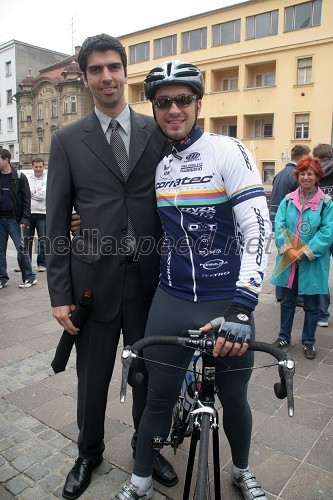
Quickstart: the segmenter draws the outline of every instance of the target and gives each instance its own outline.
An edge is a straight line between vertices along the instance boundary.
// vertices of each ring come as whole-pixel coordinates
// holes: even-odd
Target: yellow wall
[[[275,173],[281,169],[285,162],[282,158],[282,153],[291,149],[297,143],[308,144],[311,148],[320,142],[331,143],[332,138],[333,80],[333,0],[322,0],[321,25],[284,33],[284,8],[301,4],[305,0],[252,0],[245,3],[176,21],[120,37],[129,55],[130,46],[150,40],[150,60],[128,65],[128,101],[136,111],[151,114],[150,102],[138,102],[143,80],[148,71],[165,60],[178,59],[193,62],[204,72],[206,91],[203,101],[200,124],[207,131],[221,133],[221,125],[227,123],[237,123],[237,137],[250,147],[256,158],[257,164],[260,171],[263,161],[275,161]],[[272,11],[279,10],[278,34],[246,41],[246,17]],[[240,42],[216,47],[212,47],[212,25],[234,20],[241,19],[241,31]],[[181,33],[204,27],[207,27],[207,48],[181,54]],[[154,39],[176,34],[177,36],[177,54],[166,58],[153,59]],[[253,120],[273,116],[273,138],[254,139],[253,134]],[[297,86],[297,60],[303,57],[312,57],[312,82]],[[294,139],[295,113],[310,113],[309,139]],[[253,81],[254,73],[275,71],[275,85],[261,88],[247,88]],[[217,89],[222,76],[226,78],[238,74],[238,91],[222,91]]]

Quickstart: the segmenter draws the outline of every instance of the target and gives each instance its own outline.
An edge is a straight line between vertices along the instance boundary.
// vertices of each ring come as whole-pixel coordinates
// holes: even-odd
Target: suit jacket
[[[152,117],[138,114],[131,110],[131,132],[129,158],[129,174],[126,184],[115,158],[94,112],[89,116],[58,130],[53,134],[49,159],[46,204],[47,247],[47,279],[52,306],[77,304],[84,290],[90,289],[93,293],[93,305],[90,317],[103,322],[111,321],[119,311],[126,270],[122,239],[126,237],[128,212],[132,221],[140,254],[139,258],[144,296],[148,309],[158,282],[159,268],[159,256],[156,250],[156,242],[162,236],[160,220],[157,213],[154,183],[156,166],[160,160],[165,141]],[[73,207],[79,212],[81,218],[80,233],[70,241],[70,219]]]

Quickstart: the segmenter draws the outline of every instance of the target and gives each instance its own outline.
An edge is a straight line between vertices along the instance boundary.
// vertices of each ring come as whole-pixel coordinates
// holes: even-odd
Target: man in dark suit
[[[102,462],[104,447],[104,422],[108,391],[121,331],[124,345],[133,343],[143,336],[149,307],[158,282],[159,260],[155,245],[161,235],[160,221],[157,214],[154,187],[155,168],[161,156],[165,141],[157,128],[153,118],[135,113],[127,104],[124,96],[127,62],[125,49],[117,39],[103,34],[88,38],[84,41],[78,58],[85,86],[89,88],[93,96],[95,108],[91,115],[56,131],[52,138],[48,170],[47,201],[47,237],[50,247],[47,257],[47,275],[53,315],[65,330],[76,337],[78,388],[78,444],[79,456],[67,477],[63,492],[64,498],[78,498],[89,485],[93,469]],[[79,333],[71,321],[71,313],[85,290],[92,290],[93,306],[88,319]],[[155,479],[169,486],[175,484],[178,479],[171,465],[159,454],[154,471]],[[138,388],[133,387],[133,414],[134,426],[137,430],[146,399],[146,386]],[[122,172],[117,148],[110,147],[110,138],[114,130],[119,131],[127,162],[126,173]],[[70,235],[70,219],[73,207],[80,213],[80,230],[71,242]],[[111,129],[111,119],[117,119],[118,127],[113,124]],[[132,444],[135,454],[135,434]]]

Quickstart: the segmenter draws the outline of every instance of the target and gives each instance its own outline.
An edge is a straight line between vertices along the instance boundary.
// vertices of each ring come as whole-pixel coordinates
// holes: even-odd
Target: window
[[[255,122],[255,132],[254,137],[257,138],[268,138],[273,136],[273,124],[271,119],[256,119]]]
[[[13,131],[13,117],[8,117],[7,120],[7,130],[9,131]]]
[[[144,61],[148,61],[150,56],[150,42],[142,42],[144,43],[137,44],[129,47],[130,49],[130,64],[132,64]]]
[[[310,57],[311,58],[306,58],[298,59],[297,64],[297,84],[300,85],[310,83],[312,82],[312,58]]]
[[[203,49],[207,48],[207,27],[182,33],[182,52],[186,52]]]
[[[32,107],[31,105],[27,105],[26,114],[27,112],[26,119],[28,121],[32,121]]]
[[[51,105],[51,117],[53,118],[58,116],[58,111],[57,100],[52,100]]]
[[[226,78],[222,80],[222,91],[227,91],[238,90],[238,78],[236,77],[234,78]]]
[[[295,139],[308,139],[309,137],[309,114],[299,114],[295,115]]]
[[[6,76],[11,76],[12,72],[11,61],[9,61],[5,63],[5,76],[8,77]]]
[[[177,52],[177,39],[176,35],[172,35],[154,40],[154,58],[166,57],[170,55],[175,55]]]
[[[25,107],[22,107],[20,113],[20,119],[22,122],[26,121],[26,111]]]
[[[262,73],[260,74],[256,74],[255,77],[255,87],[266,87],[275,85],[275,74],[273,73]]]
[[[237,138],[237,125],[227,124],[226,125],[222,125],[221,130],[221,134],[227,136],[235,138]]]
[[[264,184],[272,184],[275,173],[275,163],[273,162],[263,162],[262,165],[262,179]]]
[[[12,89],[8,89],[10,90],[7,90],[7,104],[12,104],[12,97],[13,99]]]
[[[212,45],[217,46],[234,43],[240,41],[240,31],[241,23],[240,19],[232,21],[223,23],[212,26]]]
[[[76,96],[71,96],[70,99],[70,113],[76,113],[77,105],[77,100]]]
[[[252,39],[259,38],[267,36],[274,35],[278,33],[278,9],[267,13],[247,17],[246,22],[246,39]]]
[[[321,18],[322,0],[315,0],[303,3],[289,7],[285,7],[285,20],[284,31],[287,32],[295,30],[298,30],[315,26],[319,26],[321,23]]]
[[[43,119],[43,105],[42,103],[38,103],[37,106],[37,117],[38,121],[39,119]]]

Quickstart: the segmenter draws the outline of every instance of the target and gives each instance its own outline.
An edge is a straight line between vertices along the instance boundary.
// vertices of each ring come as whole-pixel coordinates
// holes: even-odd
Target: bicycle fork
[[[201,423],[203,414],[209,415],[210,419],[210,428],[212,431],[213,457],[214,484],[215,500],[221,500],[220,471],[219,438],[219,424],[218,419],[219,419],[217,411],[212,406],[206,406],[201,403],[201,407],[195,409],[191,413],[195,418],[193,425],[193,429],[191,437],[189,455],[186,472],[183,496],[183,500],[188,500],[190,497],[190,491],[193,474],[194,463],[198,440],[200,440]],[[199,500],[207,500],[203,498]]]
[[[215,402],[215,358],[204,353],[202,355],[202,382],[200,396],[197,407],[191,411],[192,418],[194,418],[188,462],[185,479],[184,491],[183,496],[183,500],[188,500],[190,497],[190,490],[197,444],[200,439],[201,425],[204,414],[209,416],[209,425],[212,432],[213,456],[213,463],[215,500],[221,500],[220,466],[219,443],[219,427],[218,414],[214,406]],[[208,442],[201,445],[207,446],[207,453],[209,444]],[[206,500],[206,498],[199,498],[197,495],[198,500]]]

